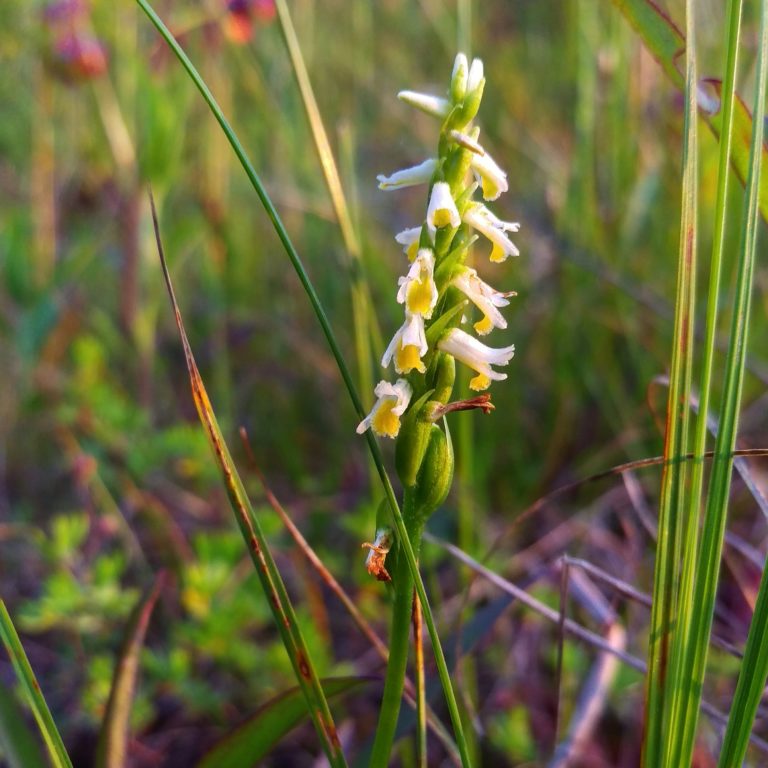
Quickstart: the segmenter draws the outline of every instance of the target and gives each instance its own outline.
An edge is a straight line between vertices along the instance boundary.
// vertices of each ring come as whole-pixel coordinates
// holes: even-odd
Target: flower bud
[[[456,57],[452,74],[450,93],[451,99],[454,104],[461,103],[464,99],[466,92],[469,67],[467,59],[463,53],[459,53]]]
[[[479,109],[482,98],[485,83],[485,79],[481,77],[471,92],[467,92],[460,115],[459,126],[465,125],[474,119]]]

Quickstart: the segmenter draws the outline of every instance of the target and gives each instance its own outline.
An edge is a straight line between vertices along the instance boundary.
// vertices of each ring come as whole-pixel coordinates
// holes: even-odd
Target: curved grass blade
[[[10,687],[0,686],[0,751],[10,768],[45,768],[48,764],[44,757],[39,744],[28,727],[21,708],[14,695],[13,691]]]
[[[262,706],[250,717],[215,745],[197,764],[196,768],[250,768],[255,765],[267,755],[289,731],[305,720],[307,716],[307,707],[300,688],[295,687],[280,694]],[[323,678],[322,684],[327,696],[333,698],[377,679],[368,677]]]
[[[671,19],[651,0],[612,0],[641,38],[642,42],[677,88],[683,90],[685,84],[683,75],[677,65],[685,48],[685,37]],[[730,159],[733,167],[743,184],[747,178],[750,160],[750,137],[752,133],[752,116],[743,101],[736,96],[733,105],[733,138],[730,150]],[[702,110],[700,114],[716,136],[720,139],[726,127],[723,112],[713,103],[712,108]],[[760,214],[768,222],[768,177],[760,183],[758,190],[758,202]],[[722,87],[720,80],[709,80],[705,85],[713,90],[713,102],[720,99]],[[762,144],[762,158],[768,157],[768,149]]]
[[[149,590],[136,606],[129,622],[123,647],[118,660],[100,733],[96,756],[96,768],[120,768],[125,765],[131,712],[142,647],[152,612],[165,584],[166,578],[165,572],[160,572]]]
[[[27,657],[4,602],[0,599],[0,636],[29,703],[47,748],[51,762],[55,768],[73,768],[54,721]]]
[[[172,50],[195,84],[220,125],[265,209],[307,295],[336,362],[351,400],[360,419],[364,418],[366,414],[337,341],[315,289],[285,228],[240,142],[210,91],[192,63],[168,29],[146,0],[135,0]],[[438,672],[464,767],[471,765],[457,702],[452,686],[451,678],[424,585],[393,487],[385,468],[381,449],[369,429],[365,437],[385,493],[392,517],[392,522],[415,585],[429,633]]]
[[[302,637],[290,599],[225,442],[190,347],[173,289],[162,246],[154,201],[150,193],[153,222],[162,269],[184,351],[195,405],[223,478],[229,499],[267,599],[282,640],[305,698],[305,704],[311,716],[325,753],[332,766],[346,766],[332,716],[321,685]]]

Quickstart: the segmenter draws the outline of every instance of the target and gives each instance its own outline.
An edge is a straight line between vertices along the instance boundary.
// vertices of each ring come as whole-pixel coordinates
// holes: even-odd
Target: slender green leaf
[[[645,46],[657,61],[665,73],[679,89],[683,90],[685,83],[683,73],[680,68],[685,48],[685,36],[659,6],[650,0],[612,0],[640,36]],[[737,96],[733,103],[733,138],[730,150],[730,159],[733,167],[742,183],[746,180],[749,166],[750,140],[752,133],[752,117],[746,105]],[[711,90],[712,104],[705,104],[702,98],[702,116],[717,137],[721,136],[727,122],[725,109],[720,110],[719,103],[723,84],[717,78],[701,83],[700,97],[704,95],[707,89]],[[760,214],[768,222],[768,178],[761,181],[758,192]],[[768,149],[762,144],[763,158],[768,154]]]
[[[0,600],[0,636],[12,663],[17,676],[26,696],[47,748],[51,761],[55,768],[73,767],[51,714],[6,607],[4,601]]]
[[[265,209],[307,295],[336,362],[351,400],[360,419],[366,415],[348,368],[321,302],[297,252],[280,218],[238,138],[199,73],[168,29],[146,0],[136,0],[142,9],[179,60],[195,84],[220,125]],[[459,711],[444,654],[424,585],[393,487],[385,468],[381,450],[371,430],[365,432],[365,438],[384,489],[392,517],[392,523],[403,551],[421,603],[431,642],[435,661],[464,766],[469,765],[468,749],[464,735]]]
[[[703,548],[705,553],[717,558],[719,564],[731,476],[747,344],[752,287],[759,223],[758,219],[766,89],[768,77],[768,0],[760,2],[760,29],[755,92],[754,121],[747,186],[747,201],[745,206],[734,312],[732,321],[725,390],[709,491],[706,522],[713,533],[704,537]],[[741,765],[768,674],[768,644],[765,631],[768,627],[768,577],[764,569],[754,615],[752,621],[719,763],[720,767]],[[702,584],[710,588],[705,598],[713,604],[717,570],[714,583],[710,583],[710,573]],[[711,610],[707,601],[708,614],[698,631],[708,634],[711,630]],[[705,655],[693,669],[693,679],[697,680],[706,660]]]
[[[345,766],[346,762],[342,753],[335,725],[312,661],[302,637],[291,602],[245,490],[220,429],[190,347],[173,289],[162,246],[154,201],[150,195],[156,238],[162,269],[183,347],[196,409],[220,469],[231,504],[292,665],[323,748],[332,766]]]
[[[693,362],[693,326],[695,294],[697,182],[698,175],[696,101],[697,90],[695,46],[688,46],[686,58],[686,109],[682,165],[683,173],[682,206],[673,345],[664,450],[665,461],[662,481],[657,550],[654,579],[648,670],[646,685],[646,734],[642,761],[647,768],[662,766],[671,730],[669,724],[676,705],[677,688],[669,685],[669,668],[679,664],[680,645],[685,639],[678,628],[674,630],[679,601],[679,566],[683,544],[690,536],[696,520],[680,519],[679,511],[686,508],[684,503],[687,471],[683,458],[687,451]],[[694,25],[690,0],[687,5],[688,34]]]
[[[161,572],[156,578],[153,584],[137,605],[129,621],[124,644],[116,665],[109,697],[99,737],[96,758],[96,768],[120,768],[126,764],[127,743],[130,731],[130,719],[141,651],[151,615],[165,583],[165,573]]]
[[[251,768],[267,755],[291,729],[297,726],[307,718],[307,707],[300,688],[295,687],[279,695],[262,706],[250,717],[214,746],[197,765],[197,768]],[[322,679],[322,684],[327,696],[334,697],[347,692],[375,679],[363,677]]]
[[[0,751],[10,768],[45,768],[48,764],[44,757],[39,744],[27,725],[21,708],[15,697],[14,692],[10,687],[0,686]]]
[[[699,521],[703,487],[704,463],[708,434],[708,417],[714,367],[719,295],[722,289],[721,278],[727,212],[728,162],[732,146],[736,67],[741,16],[741,0],[729,0],[725,32],[724,93],[722,122],[725,132],[720,144],[717,195],[714,214],[715,230],[709,276],[706,335],[699,396],[698,417],[695,431],[690,493],[685,517],[684,552],[679,615],[677,619],[679,629],[675,645],[674,664],[670,684],[674,699],[667,746],[668,765],[686,764],[691,760],[700,699],[696,684],[690,685],[690,675],[698,657],[706,657],[710,633],[695,632],[705,608],[694,596],[701,578],[701,571],[719,567],[720,551],[716,554],[717,564],[705,563],[700,552]],[[723,522],[726,510],[722,509]]]

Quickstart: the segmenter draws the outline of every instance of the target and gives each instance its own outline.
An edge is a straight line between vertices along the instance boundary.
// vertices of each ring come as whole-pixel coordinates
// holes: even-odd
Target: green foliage
[[[494,717],[489,724],[489,738],[494,747],[508,759],[516,763],[521,762],[536,761],[538,754],[535,742],[531,734],[530,718],[528,708],[523,704],[518,704],[511,707],[504,712]]]

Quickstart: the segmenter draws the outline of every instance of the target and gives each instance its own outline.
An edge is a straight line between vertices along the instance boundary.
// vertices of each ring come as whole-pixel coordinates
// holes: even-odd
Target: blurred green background
[[[179,65],[133,2],[5,2],[0,40],[0,368],[0,593],[9,605],[76,765],[89,766],[127,616],[160,568],[173,574],[149,630],[134,714],[131,766],[190,765],[217,737],[294,682],[198,424],[152,235],[147,190],[153,188],[174,285],[203,378],[300,612],[308,642],[322,674],[381,674],[381,667],[263,501],[236,432],[245,425],[257,463],[309,542],[384,635],[387,595],[365,572],[360,542],[372,539],[377,495],[355,415],[316,320],[267,217],[214,120]],[[457,414],[452,424],[459,451],[457,486],[429,529],[480,558],[496,545],[486,564],[557,606],[559,581],[551,566],[563,552],[586,559],[642,590],[650,590],[658,468],[591,484],[543,505],[518,526],[514,520],[536,500],[560,486],[621,463],[661,454],[666,388],[654,380],[668,368],[679,225],[681,100],[612,3],[584,0],[460,3],[472,24],[460,23],[457,8],[438,0],[361,2],[299,0],[289,3],[362,246],[362,268],[385,344],[400,323],[395,286],[406,262],[393,234],[419,222],[425,191],[379,192],[374,176],[419,162],[434,152],[437,123],[395,99],[401,88],[443,93],[461,36],[484,62],[487,84],[479,120],[484,144],[509,175],[510,193],[491,206],[501,218],[520,221],[520,257],[490,268],[480,245],[475,259],[495,288],[518,291],[494,346],[517,345],[507,381],[493,386],[494,415]],[[154,5],[196,64],[238,133],[304,260],[349,360],[356,367],[348,260],[271,2],[166,2]],[[470,578],[441,548],[426,543],[422,561],[449,648],[457,643],[459,625],[471,621],[479,643],[459,684],[477,724],[482,765],[535,764],[552,750],[557,700],[566,718],[595,654],[590,647],[568,644],[558,693],[556,627],[498,603],[498,594]],[[622,668],[584,765],[634,765],[640,741],[641,676]],[[758,265],[742,447],[758,447],[766,427],[766,267]],[[746,561],[729,563],[723,623],[727,638],[743,638],[760,570]],[[371,736],[380,688],[375,685],[336,706],[357,745]],[[719,76],[720,2],[702,3],[701,75]],[[644,657],[647,609],[607,590],[628,629],[630,651]],[[316,745],[310,728],[295,731],[268,764],[309,765]],[[735,530],[758,548],[766,532],[747,495],[736,487]],[[702,129],[702,210],[712,206],[717,144]],[[732,679],[728,659],[717,659],[710,698],[726,707]],[[742,87],[750,92],[752,51],[745,50]],[[709,247],[709,221],[702,215],[702,254]],[[14,677],[4,658],[0,678],[8,686]],[[373,348],[372,380],[384,377]],[[679,19],[678,2],[664,7]]]

